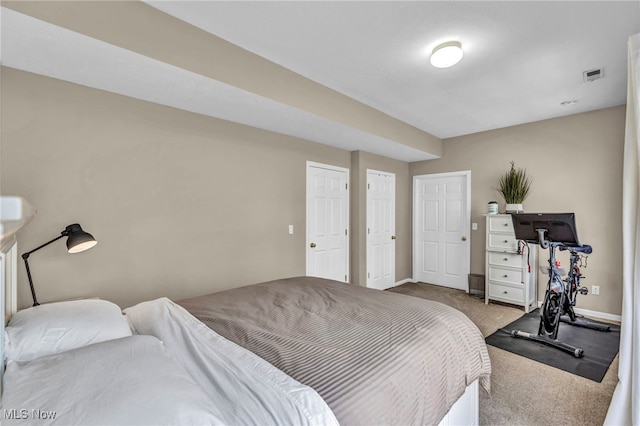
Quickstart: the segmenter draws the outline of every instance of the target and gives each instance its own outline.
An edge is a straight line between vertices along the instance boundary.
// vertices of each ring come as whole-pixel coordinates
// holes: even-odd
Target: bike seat
[[[560,247],[560,251],[568,250],[571,252],[578,252],[587,254],[591,254],[593,250],[592,246],[588,245],[584,244],[586,245],[578,246],[564,246]]]

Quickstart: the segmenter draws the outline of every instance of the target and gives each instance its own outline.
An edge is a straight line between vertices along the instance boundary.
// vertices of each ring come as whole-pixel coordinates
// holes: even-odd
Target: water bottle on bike
[[[564,290],[564,285],[562,281],[559,277],[565,275],[566,271],[563,269],[560,261],[555,261],[555,264],[553,265],[553,269],[556,274],[553,274],[554,278],[550,284],[550,290],[558,294],[562,293]]]

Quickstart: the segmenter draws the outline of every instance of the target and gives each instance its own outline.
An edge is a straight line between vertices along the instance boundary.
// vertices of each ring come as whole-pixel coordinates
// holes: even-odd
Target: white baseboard
[[[407,283],[412,282],[414,282],[413,278],[406,278],[406,279],[399,281],[395,283],[394,287],[397,286]]]
[[[415,282],[414,281],[412,278],[408,278],[397,282],[390,286],[384,288],[381,290],[385,290],[396,287],[403,284],[411,282]]]
[[[617,315],[584,309],[578,308],[573,308],[576,313],[590,317],[603,319],[612,321],[621,322],[621,315]]]
[[[621,315],[618,315],[596,311],[589,310],[575,307],[574,310],[577,314],[583,315],[592,318],[596,319],[600,319],[612,321],[621,322]],[[541,307],[543,301],[537,301],[538,307]]]

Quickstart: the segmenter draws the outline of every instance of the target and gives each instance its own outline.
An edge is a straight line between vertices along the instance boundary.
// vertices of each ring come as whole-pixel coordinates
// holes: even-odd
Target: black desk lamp
[[[61,235],[34,249],[26,253],[22,254],[25,264],[31,291],[34,303],[33,306],[38,306],[39,304],[36,297],[28,262],[29,255],[54,242],[63,237],[67,236],[68,238],[66,244],[69,253],[78,253],[91,248],[98,243],[92,235],[82,230],[81,226],[78,224],[70,224],[61,233]]]

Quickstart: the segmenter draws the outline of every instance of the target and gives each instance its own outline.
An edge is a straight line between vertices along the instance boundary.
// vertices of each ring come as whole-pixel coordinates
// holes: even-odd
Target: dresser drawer
[[[513,224],[512,220],[511,215],[506,216],[490,217],[489,218],[488,232],[497,232],[514,233]]]
[[[517,250],[517,241],[514,235],[504,234],[493,234],[489,233],[488,236],[488,248],[495,250],[506,250],[514,252]]]
[[[486,222],[485,287],[485,303],[489,303],[492,299],[524,307],[525,312],[529,312],[531,307],[535,308],[534,301],[537,295],[536,288],[537,268],[529,268],[529,265],[537,265],[537,246],[533,246],[528,249],[523,246],[524,256],[517,253],[519,244],[515,237],[513,225],[513,216],[509,214],[501,214],[493,215],[485,214]]]
[[[523,273],[521,269],[511,269],[494,266],[490,265],[488,272],[488,277],[490,281],[495,281],[505,283],[518,285],[522,284],[522,273]]]
[[[490,299],[494,299],[512,302],[519,304],[523,304],[525,298],[524,295],[524,288],[516,288],[502,285],[490,282],[488,291]]]
[[[522,256],[514,253],[494,252],[487,252],[488,260],[489,265],[513,267],[519,268],[523,266]]]

